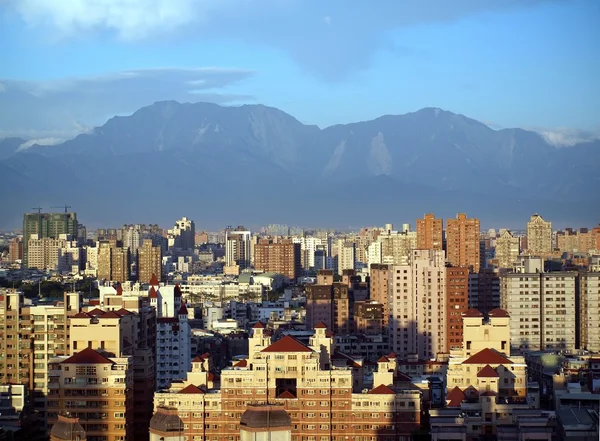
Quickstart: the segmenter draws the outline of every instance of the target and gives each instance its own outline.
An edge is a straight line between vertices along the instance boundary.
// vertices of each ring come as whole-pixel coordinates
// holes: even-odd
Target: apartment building
[[[144,240],[142,246],[137,251],[137,265],[138,281],[141,283],[150,283],[153,275],[154,275],[160,283],[162,272],[162,249],[158,246],[154,246],[151,239]]]
[[[324,326],[316,329],[307,346],[289,336],[274,341],[259,324],[249,340],[249,357],[221,371],[219,383],[215,383],[213,374],[208,372],[206,360],[199,358],[194,361],[192,370],[183,384],[173,385],[169,391],[156,393],[154,402],[155,408],[166,407],[176,409],[183,424],[183,436],[189,439],[240,440],[240,429],[244,429],[246,419],[241,417],[251,405],[265,404],[282,406],[289,415],[292,441],[311,440],[343,441],[351,439],[376,439],[384,441],[408,440],[412,432],[420,427],[421,403],[421,391],[408,388],[402,388],[394,382],[394,374],[389,372],[389,362],[382,369],[381,376],[374,375],[374,388],[353,389],[356,372],[344,362],[340,367],[332,365],[332,355],[335,350],[334,343]]]
[[[16,237],[11,239],[9,243],[9,255],[8,253],[9,262],[14,263],[18,262],[23,260],[23,239],[20,237]]]
[[[492,269],[486,268],[477,273],[469,273],[469,307],[480,311],[486,313],[492,310],[500,307],[500,281],[498,272]]]
[[[392,269],[392,265],[373,264],[370,268],[370,299],[383,305],[383,323],[386,329],[393,318],[390,314],[390,298],[392,291],[392,286],[389,282],[393,280]]]
[[[600,272],[582,272],[579,276],[579,314],[580,320],[579,325],[580,331],[580,348],[596,353],[600,352]]]
[[[174,227],[168,231],[168,247],[184,250],[193,250],[195,245],[195,224],[193,220],[184,217],[181,219],[176,221]]]
[[[519,255],[520,251],[519,238],[514,236],[509,230],[504,230],[496,240],[495,249],[495,259],[497,267],[506,269],[511,268],[513,264]]]
[[[450,350],[461,348],[463,344],[463,332],[462,315],[468,308],[469,267],[446,267],[446,296],[447,300],[445,313],[447,322],[447,340],[446,347]]]
[[[416,223],[417,239],[417,249],[443,250],[443,219],[437,219],[433,213],[424,214],[424,219],[417,219]]]
[[[417,232],[403,231],[401,232],[389,230],[378,235],[377,240],[374,244],[379,244],[381,257],[379,262],[372,262],[375,263],[379,263],[401,265],[407,263],[410,257],[410,253],[417,248]],[[376,252],[377,248],[374,248],[372,251]]]
[[[85,431],[88,440],[121,441],[132,440],[134,431],[133,418],[134,407],[133,394],[134,373],[132,356],[124,357],[110,357],[91,348],[87,347],[69,357],[54,357],[49,360],[48,407],[47,419],[50,433],[54,424],[59,423],[59,416],[68,414],[79,419],[79,423]]]
[[[65,234],[73,238],[78,238],[78,225],[76,213],[64,212],[66,213],[41,213],[41,208],[39,213],[25,213],[23,223],[23,255],[24,266],[28,268],[28,252],[29,240],[34,233],[38,239],[49,238],[58,239],[60,235]]]
[[[507,311],[510,315],[511,339],[514,351],[533,351],[538,350],[573,351],[576,347],[577,318],[576,299],[576,290],[577,272],[515,272],[500,275],[500,284],[501,308]]]
[[[480,221],[476,218],[468,218],[465,213],[458,213],[456,219],[447,219],[446,224],[446,240],[447,260],[452,266],[463,267],[467,267],[471,272],[478,273],[480,268],[481,261],[480,244]]]
[[[227,230],[225,234],[225,266],[230,267],[237,267],[239,271],[250,267],[252,258],[251,247],[251,232],[246,230],[242,227],[239,227],[235,230]]]
[[[314,327],[322,322],[337,335],[344,335],[352,333],[352,318],[351,316],[353,305],[348,284],[336,282],[329,285],[310,285],[306,287],[306,322],[309,329]]]
[[[414,355],[422,359],[431,359],[448,352],[447,342],[448,322],[447,312],[446,272],[444,251],[440,250],[414,250],[411,255],[410,264],[401,266],[392,266],[392,274],[389,282],[392,286],[389,308],[390,322],[388,327],[390,335],[390,348],[402,359],[406,359]]]
[[[354,242],[342,239],[337,242],[338,257],[337,264],[337,272],[340,276],[344,270],[354,270],[356,263],[356,246]]]
[[[131,261],[129,248],[119,246],[116,240],[102,241],[98,243],[98,279],[102,279],[115,282],[125,282],[129,280],[131,269],[130,267]]]
[[[530,220],[527,224],[527,253],[531,255],[542,256],[549,254],[553,251],[552,230],[552,223],[543,219],[541,215],[535,214],[531,216]]]
[[[294,280],[301,275],[302,271],[301,258],[301,243],[294,243],[292,239],[285,239],[275,242],[271,239],[260,239],[254,248],[254,269],[261,271],[270,272],[282,274],[291,280]]]

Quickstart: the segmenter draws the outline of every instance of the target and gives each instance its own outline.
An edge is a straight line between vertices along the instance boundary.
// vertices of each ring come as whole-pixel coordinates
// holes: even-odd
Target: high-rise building
[[[261,271],[278,273],[283,275],[291,280],[294,280],[301,275],[302,268],[301,263],[301,247],[300,243],[295,243],[290,239],[284,239],[276,243],[271,239],[260,239],[254,249],[254,268]]]
[[[306,287],[306,322],[308,328],[313,328],[322,323],[338,335],[346,335],[352,332],[351,314],[353,306],[351,300],[349,285],[341,283],[333,283],[328,285],[310,285]]]
[[[390,298],[392,291],[391,281],[393,281],[393,266],[382,264],[374,264],[370,266],[370,299],[383,305],[383,323],[386,329],[393,318],[390,315],[390,311],[389,307],[390,303],[389,297]]]
[[[85,431],[88,440],[94,439],[111,441],[128,440],[133,439],[134,426],[133,421],[134,406],[133,393],[133,356],[123,357],[111,357],[87,347],[69,357],[54,357],[49,362],[48,408],[47,417],[51,432],[53,425],[57,423],[59,415],[69,413],[79,418],[79,422]]]
[[[137,261],[138,281],[141,283],[150,283],[153,274],[157,276],[159,283],[162,279],[162,251],[160,246],[154,246],[152,240],[149,239],[145,239],[142,246],[137,250]]]
[[[576,304],[576,283],[577,273],[560,271],[544,273],[538,264],[536,272],[522,270],[518,272],[501,274],[500,281],[501,308],[507,311],[510,316],[511,342],[515,351],[534,351],[538,350],[573,351],[576,347],[577,315]]]
[[[590,271],[581,273],[579,277],[579,288],[580,300],[579,304],[580,328],[580,348],[596,353],[600,352],[600,272],[594,272]]]
[[[9,243],[9,260],[12,264],[18,261],[23,261],[23,241],[21,237],[16,237],[11,239]]]
[[[241,270],[249,268],[252,257],[250,244],[251,232],[244,229],[244,227],[239,227],[234,230],[227,230],[225,236],[225,265],[229,267],[237,266]]]
[[[39,213],[25,213],[23,224],[23,256],[24,266],[28,268],[28,244],[32,234],[36,234],[38,239],[49,238],[58,239],[60,235],[65,234],[73,238],[78,238],[78,225],[76,213]]]
[[[492,269],[484,269],[477,273],[469,273],[469,308],[475,309],[483,313],[487,313],[492,310],[500,307],[500,282],[498,273]]]
[[[123,282],[130,280],[130,253],[129,248],[117,246],[117,241],[104,241],[98,243],[98,279],[103,279],[108,281]]]
[[[424,214],[424,219],[417,219],[416,223],[417,227],[417,249],[443,250],[443,219],[437,219],[433,213]]]
[[[375,241],[372,245],[379,242],[381,251],[381,263],[397,265],[406,265],[409,259],[412,251],[417,248],[417,232],[405,231],[400,232],[387,230],[379,235],[376,243]]]
[[[356,257],[355,252],[355,243],[340,239],[338,242],[338,261],[337,272],[340,276],[344,270],[354,270],[355,268]]]
[[[447,219],[446,224],[446,240],[447,260],[453,266],[467,267],[472,272],[479,272],[481,259],[480,248],[480,223],[479,219],[473,218],[467,218],[466,213],[458,213],[456,219]]]
[[[447,346],[448,350],[460,349],[463,344],[463,332],[462,315],[468,308],[469,269],[466,267],[446,267],[446,311],[445,311],[447,323]]]
[[[519,255],[520,251],[519,246],[519,238],[514,236],[509,230],[504,230],[496,240],[495,251],[495,258],[497,262],[497,266],[500,268],[511,268],[513,264]]]
[[[173,229],[168,230],[168,244],[169,248],[174,248],[184,250],[190,250],[194,249],[195,243],[195,222],[185,217],[176,221]]]
[[[31,234],[28,243],[28,267],[43,270],[58,270],[60,254],[60,249],[66,246],[67,239],[66,235],[60,235],[60,237],[54,238],[47,237],[43,238],[39,238],[37,234]]]
[[[393,272],[388,283],[392,284],[392,293],[389,306],[390,322],[388,327],[390,335],[390,347],[402,360],[416,355],[420,359],[427,360],[448,352],[447,343],[447,317],[446,272],[444,252],[440,250],[414,250],[408,265],[393,266]]]
[[[530,220],[527,224],[527,254],[543,256],[551,253],[553,249],[552,242],[552,225],[550,221],[545,221],[538,213],[531,216]]]

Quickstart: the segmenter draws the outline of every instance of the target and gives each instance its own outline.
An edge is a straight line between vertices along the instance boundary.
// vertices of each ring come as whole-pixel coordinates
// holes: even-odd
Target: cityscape
[[[127,224],[117,228],[87,229],[67,204],[62,212],[46,212],[41,208],[23,215],[23,230],[3,233],[0,276],[0,425],[4,439],[51,440],[292,440],[517,440],[520,434],[545,441],[597,439],[600,398],[600,227],[556,230],[541,214],[532,214],[519,232],[501,228],[482,231],[479,219],[462,213],[445,220],[432,213],[401,225],[366,226],[357,231],[315,230],[273,223],[256,231],[231,226],[212,232],[197,229],[194,220],[183,216],[166,229],[154,224]]]

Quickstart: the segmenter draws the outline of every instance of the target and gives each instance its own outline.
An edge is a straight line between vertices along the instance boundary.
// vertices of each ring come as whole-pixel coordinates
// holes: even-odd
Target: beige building
[[[524,272],[507,273],[500,275],[500,295],[501,307],[510,313],[511,340],[514,351],[557,350],[575,351],[576,347],[576,329],[577,311],[575,305],[577,273],[572,272]]]
[[[183,436],[191,440],[246,440],[241,433],[248,427],[248,419],[242,416],[254,405],[269,404],[283,407],[290,417],[291,440],[344,441],[348,439],[408,440],[412,432],[420,427],[421,405],[421,391],[407,384],[405,388],[396,383],[397,376],[389,372],[392,368],[389,359],[378,368],[382,375],[375,374],[373,388],[360,389],[361,382],[355,382],[362,373],[348,365],[349,358],[343,358],[343,365],[337,366],[332,356],[335,350],[333,339],[324,327],[319,327],[307,346],[288,335],[274,342],[261,326],[254,328],[253,336],[249,340],[249,357],[222,370],[218,384],[209,367],[209,361],[203,356],[193,360],[192,369],[184,383],[171,386],[169,391],[156,393],[154,403],[157,410],[161,407],[175,408],[184,425]]]
[[[519,244],[519,238],[514,236],[510,231],[504,230],[496,240],[495,253],[495,258],[497,262],[497,266],[500,268],[511,268],[513,264],[519,255],[520,251]]]
[[[353,242],[342,239],[337,241],[338,259],[337,272],[340,276],[344,270],[355,270],[356,254],[355,255],[356,248],[355,243]]]
[[[552,242],[552,223],[544,220],[538,213],[531,216],[530,220],[527,224],[527,253],[531,255],[536,255],[543,256],[552,253],[553,249]]]
[[[47,418],[51,434],[53,425],[60,422],[58,418],[66,413],[79,418],[79,422],[85,431],[88,439],[101,439],[107,441],[124,441],[133,439],[134,425],[130,423],[133,419],[133,357],[109,357],[87,347],[69,357],[54,357],[49,361],[48,408]]]
[[[116,241],[104,241],[98,243],[98,279],[102,279],[115,282],[124,282],[130,280],[130,252],[128,247],[118,247]]]
[[[137,262],[138,282],[148,284],[154,274],[159,282],[162,280],[162,251],[160,246],[153,246],[152,240],[146,239],[138,250],[137,253]]]
[[[406,265],[410,258],[412,251],[417,248],[417,233],[408,231],[399,232],[395,231],[385,231],[377,237],[377,244],[379,244],[381,258],[380,262],[373,262],[375,263],[379,263],[399,265]],[[373,252],[377,252],[376,248],[373,248]]]
[[[410,264],[402,266],[391,266],[392,274],[390,274],[388,283],[392,285],[389,300],[389,317],[390,349],[403,359],[415,354],[418,358],[427,360],[448,352],[447,341],[447,319],[446,272],[444,252],[440,250],[414,250],[411,255]]]
[[[32,234],[28,242],[28,267],[43,270],[58,270],[61,252],[62,248],[66,247],[68,240],[67,235],[62,235],[58,238],[48,238],[50,237],[39,238],[37,234]]]
[[[596,353],[600,352],[600,272],[585,272],[579,275],[579,282],[580,308],[579,312],[580,318],[580,348]]]
[[[468,218],[465,213],[458,213],[456,219],[447,219],[446,224],[446,240],[447,260],[452,266],[463,267],[467,267],[471,272],[478,273],[480,266],[480,221],[476,218]]]

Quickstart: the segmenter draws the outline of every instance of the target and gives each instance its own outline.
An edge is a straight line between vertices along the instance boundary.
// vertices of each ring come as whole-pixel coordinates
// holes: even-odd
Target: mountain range
[[[566,148],[556,148],[536,132],[519,129],[494,130],[476,120],[433,107],[402,115],[388,115],[369,121],[333,126],[324,129],[303,123],[279,109],[260,105],[225,107],[209,103],[183,103],[164,101],[144,107],[129,116],[115,116],[100,127],[58,145],[21,147],[27,141],[17,138],[0,139],[0,174],[2,182],[0,228],[19,227],[23,213],[39,205],[45,209],[69,203],[82,222],[90,226],[116,226],[123,223],[156,222],[167,226],[182,215],[193,218],[199,228],[218,228],[229,224],[255,226],[267,223],[284,223],[317,226],[343,227],[389,223],[412,223],[426,212],[434,212],[441,217],[454,217],[458,211],[481,219],[485,226],[523,228],[530,214],[538,212],[558,225],[594,226],[600,218],[600,141],[582,143]]]

